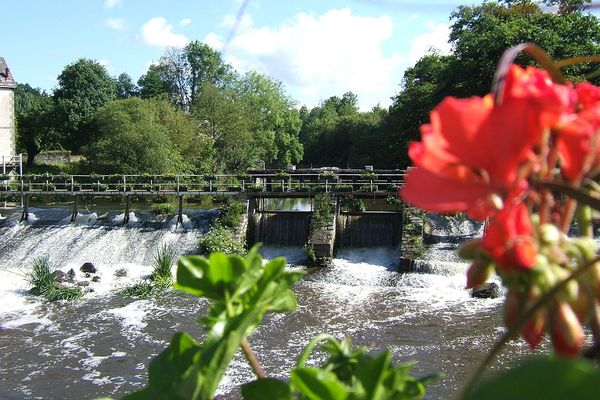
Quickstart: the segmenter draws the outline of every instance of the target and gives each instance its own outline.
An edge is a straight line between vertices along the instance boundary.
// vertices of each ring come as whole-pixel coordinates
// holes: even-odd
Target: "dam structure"
[[[22,206],[21,220],[29,219],[29,201],[32,196],[40,197],[58,195],[73,199],[72,222],[77,218],[81,196],[124,197],[125,210],[123,223],[128,223],[132,197],[175,196],[178,200],[177,224],[183,222],[185,196],[233,196],[247,201],[248,224],[246,238],[248,245],[259,242],[269,245],[294,246],[310,246],[320,264],[327,264],[338,247],[356,248],[383,245],[394,247],[400,244],[402,237],[402,216],[401,205],[397,198],[397,192],[403,181],[404,170],[387,170],[320,168],[316,169],[255,170],[250,168],[245,174],[198,175],[98,175],[3,174],[0,178],[0,194],[20,199]],[[396,204],[395,209],[384,211],[344,211],[343,202],[349,199],[359,200],[366,199],[378,200],[392,199]],[[331,204],[332,212],[328,220],[318,229],[311,230],[311,219],[313,215],[313,199],[318,195],[324,195]],[[311,206],[308,211],[285,211],[269,210],[264,206],[268,199],[309,199]]]

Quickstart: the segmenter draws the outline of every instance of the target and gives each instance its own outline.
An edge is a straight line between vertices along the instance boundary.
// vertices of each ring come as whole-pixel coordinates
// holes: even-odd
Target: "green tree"
[[[268,166],[280,168],[297,163],[302,159],[303,147],[299,140],[300,120],[298,111],[294,107],[294,103],[284,92],[281,82],[275,81],[264,75],[253,72],[249,72],[239,81],[236,90],[241,98],[246,117],[251,121],[251,130],[254,136],[255,146],[264,150],[260,156]]]
[[[186,169],[186,164],[169,132],[169,127],[164,122],[165,117],[160,115],[163,103],[133,97],[125,100],[116,100],[108,103],[97,111],[95,122],[98,132],[99,139],[90,145],[85,153],[88,168],[93,172],[112,174],[113,173],[133,174],[150,173],[161,174],[178,172]]]
[[[172,102],[187,112],[198,98],[203,87],[207,84],[211,84],[223,89],[232,79],[235,75],[229,65],[223,62],[221,54],[205,44],[195,41],[189,43],[184,49],[169,49],[156,66],[151,67],[140,83],[142,87],[142,97],[146,96],[148,92],[155,96],[158,93],[167,93]]]
[[[105,68],[96,61],[85,59],[80,59],[74,63],[66,66],[58,77],[58,86],[53,95],[56,109],[57,126],[64,136],[63,146],[76,152],[80,151],[82,147],[94,141],[96,129],[91,125],[96,111],[105,104],[116,97],[115,83],[108,74]]]
[[[158,64],[151,64],[146,73],[139,78],[138,83],[140,97],[145,99],[149,98],[164,97],[170,98],[175,95],[176,91],[166,77],[162,67]]]
[[[33,88],[27,84],[18,84],[15,90],[15,112],[17,128],[17,147],[18,151],[27,152],[27,160],[26,165],[29,167],[33,166],[35,158],[42,150],[57,147],[60,140],[57,132],[54,128],[54,104],[52,98],[46,93],[38,88]]]
[[[597,17],[580,11],[585,7],[586,1],[574,1],[545,2],[564,6],[562,12],[556,13],[544,10],[536,3],[529,0],[520,1],[488,2],[475,6],[460,6],[451,15],[452,23],[450,37],[453,51],[451,55],[428,54],[405,72],[400,92],[394,99],[387,125],[389,148],[395,148],[398,154],[405,155],[396,161],[402,166],[410,164],[406,156],[406,145],[419,136],[419,125],[428,121],[428,115],[432,108],[446,96],[466,97],[487,94],[490,90],[490,83],[500,57],[507,48],[525,42],[534,42],[546,50],[552,58],[558,60],[576,56],[600,54],[600,25]],[[571,80],[580,80],[595,69],[593,65],[579,64],[564,69],[565,75]],[[535,65],[534,59],[525,54],[520,54],[514,62],[523,65]]]
[[[124,99],[135,96],[139,96],[139,91],[137,87],[133,82],[130,76],[126,73],[122,73],[115,79],[116,93],[116,97],[119,99]]]

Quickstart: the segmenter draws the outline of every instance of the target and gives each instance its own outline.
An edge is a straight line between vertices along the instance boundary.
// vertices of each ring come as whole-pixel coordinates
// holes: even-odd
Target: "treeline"
[[[47,148],[65,148],[84,155],[86,160],[83,167],[94,172],[201,172],[242,171],[249,167],[284,167],[288,165],[358,167],[373,165],[379,168],[403,168],[410,164],[405,150],[409,142],[418,138],[420,125],[427,122],[432,108],[446,96],[466,97],[488,93],[497,62],[506,48],[524,42],[533,42],[541,46],[556,60],[600,54],[600,26],[598,18],[584,11],[589,0],[549,0],[539,3],[528,0],[506,0],[473,6],[460,6],[450,16],[452,54],[444,55],[432,51],[405,72],[391,106],[387,109],[376,107],[367,112],[360,112],[356,95],[350,92],[329,98],[316,108],[298,108],[276,80],[254,72],[242,76],[221,60],[221,55],[202,43],[193,42],[181,50],[170,50],[135,83],[126,73],[112,79],[101,65],[91,60],[80,60],[66,67],[58,78],[58,88],[50,95],[25,85],[18,85],[16,107],[20,149],[32,156]],[[579,64],[562,69],[568,78],[575,80],[593,77],[597,68],[592,64]],[[535,60],[522,53],[515,61],[522,65],[533,65]]]
[[[18,149],[28,154],[28,166],[33,165],[36,154],[45,149],[66,149],[85,156],[80,168],[86,172],[109,173],[181,173],[238,172],[252,166],[283,167],[301,161],[303,152],[299,137],[301,121],[299,112],[279,83],[266,76],[253,72],[242,75],[223,62],[220,54],[203,43],[193,42],[180,50],[170,50],[135,83],[126,73],[114,78],[95,60],[81,59],[65,67],[58,77],[58,85],[52,94],[21,84],[17,86],[15,108],[17,119]]]

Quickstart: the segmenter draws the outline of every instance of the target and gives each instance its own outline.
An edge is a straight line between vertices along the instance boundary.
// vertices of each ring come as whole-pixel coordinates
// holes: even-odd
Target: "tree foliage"
[[[96,131],[92,124],[93,119],[97,110],[116,96],[116,88],[113,80],[102,65],[95,61],[87,59],[80,59],[74,63],[66,66],[58,77],[58,86],[53,94],[56,110],[56,121],[58,129],[62,131],[64,138],[63,147],[79,152],[83,146],[94,141],[94,135]]]
[[[534,42],[546,50],[553,59],[560,60],[570,57],[600,54],[600,26],[596,16],[582,12],[587,1],[551,1],[545,3],[562,7],[561,12],[557,13],[546,10],[530,0],[520,1],[488,2],[475,6],[460,6],[451,15],[452,24],[450,36],[453,52],[449,55],[431,53],[423,57],[412,67],[405,72],[400,91],[390,109],[390,120],[393,138],[392,145],[399,154],[406,155],[406,144],[418,137],[420,125],[428,121],[428,115],[432,108],[446,96],[466,97],[486,94],[490,89],[490,83],[498,62],[505,49],[524,42]],[[581,64],[563,69],[566,77],[578,81],[593,71],[594,65]],[[534,60],[523,53],[514,61],[522,66],[534,64]],[[405,166],[409,162],[404,156],[398,163]]]
[[[130,98],[131,99],[113,101],[98,110],[95,120],[99,138],[89,146],[85,154],[89,168],[95,172],[132,174],[151,173],[159,174],[180,172],[198,169],[202,169],[202,165],[193,165],[193,161],[204,162],[203,155],[210,156],[210,141],[201,136],[189,119],[175,110],[165,100]],[[192,158],[183,157],[190,154]]]
[[[18,84],[15,90],[15,111],[17,130],[17,147],[18,151],[28,153],[27,166],[31,167],[37,154],[44,149],[47,149],[59,146],[60,138],[58,133],[54,127],[54,104],[52,98],[42,90],[33,88],[27,84]]]

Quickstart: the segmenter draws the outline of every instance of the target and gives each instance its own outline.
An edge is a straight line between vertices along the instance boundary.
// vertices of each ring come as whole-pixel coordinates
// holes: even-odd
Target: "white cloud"
[[[183,18],[179,23],[179,25],[183,27],[186,26],[190,25],[192,21],[190,18]]]
[[[190,40],[183,34],[177,34],[173,32],[173,26],[169,24],[165,18],[161,17],[156,17],[151,19],[143,25],[141,31],[143,39],[146,43],[154,46],[183,48]]]
[[[107,59],[99,59],[98,62],[101,65],[106,69],[109,74],[113,74],[115,71],[115,69],[110,63]]]
[[[105,25],[115,30],[120,31],[124,29],[125,25],[125,19],[123,18],[110,18],[106,20]]]
[[[364,17],[353,15],[349,7],[330,11],[320,16],[316,16],[300,13],[291,21],[276,28],[250,28],[240,31],[230,44],[225,59],[242,72],[252,69],[265,73],[284,82],[290,88],[303,95],[302,102],[313,105],[333,95],[341,96],[345,91],[351,91],[357,94],[362,108],[369,108],[378,103],[387,106],[397,84],[403,57],[399,54],[383,55],[382,43],[391,37],[393,25],[391,17],[387,16],[375,17]],[[214,44],[223,44],[214,34],[209,36]]]
[[[121,5],[123,0],[105,0],[105,7],[108,8],[114,8]]]
[[[237,16],[233,14],[227,14],[223,19],[220,24],[220,26],[224,27],[229,29],[234,27],[234,26],[238,21],[238,32],[244,31],[249,29],[255,24],[250,14],[244,14],[241,19],[237,21]]]
[[[426,25],[429,30],[429,32],[424,33],[415,37],[412,42],[409,57],[411,63],[414,63],[433,49],[437,50],[440,54],[449,54],[451,50],[451,46],[448,42],[450,31],[449,25],[441,23],[440,24],[436,24],[430,21]]]

